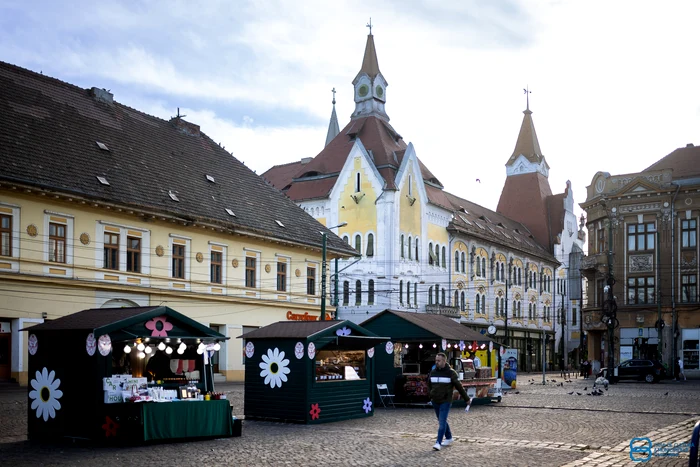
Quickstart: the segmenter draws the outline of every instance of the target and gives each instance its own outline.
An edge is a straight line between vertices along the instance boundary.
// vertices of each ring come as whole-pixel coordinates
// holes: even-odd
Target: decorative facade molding
[[[629,270],[631,273],[646,272],[651,272],[654,270],[653,263],[653,254],[648,254],[646,255],[629,255]]]

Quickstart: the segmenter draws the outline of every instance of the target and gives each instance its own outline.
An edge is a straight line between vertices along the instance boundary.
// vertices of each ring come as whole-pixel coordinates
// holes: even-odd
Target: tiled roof
[[[200,131],[198,127],[178,118],[167,121],[143,113],[116,102],[105,102],[90,96],[92,92],[0,61],[0,154],[0,181],[32,186],[51,192],[108,203],[127,208],[175,217],[185,222],[218,225],[226,231],[244,234],[248,233],[320,248],[323,226]],[[355,254],[354,250],[328,230],[328,251],[346,255]],[[104,177],[110,185],[101,184],[96,176]],[[99,149],[98,142],[104,144],[108,150]],[[226,212],[226,208],[235,213],[235,218]],[[215,182],[208,181],[206,175],[213,177]],[[180,202],[171,199],[171,192]],[[279,227],[277,219],[286,227]]]
[[[90,309],[70,314],[63,317],[27,328],[32,331],[77,330],[92,330],[117,322],[153,311],[162,308],[164,312],[166,307],[160,307],[155,306],[151,307],[113,308]]]
[[[551,246],[547,200],[552,194],[547,178],[539,172],[513,175],[507,177],[497,208],[497,212],[528,227],[537,242],[549,250]]]
[[[533,113],[528,109],[523,112],[524,116],[523,120],[513,153],[506,165],[512,164],[521,155],[525,156],[530,162],[536,163],[540,163],[543,157],[539,144],[531,114]]]
[[[322,321],[280,321],[258,329],[249,332],[239,337],[247,339],[289,338],[306,338],[341,323],[339,320],[326,320]]]
[[[452,341],[465,341],[465,343],[474,341],[487,342],[492,340],[486,336],[457,322],[453,319],[443,315],[424,313],[413,313],[390,310],[384,310],[359,325],[364,326],[368,323],[380,319],[383,314],[392,314],[411,323],[420,328],[432,333],[439,338],[443,338]],[[393,335],[389,336],[393,339],[406,339],[408,336]]]
[[[303,161],[293,162],[274,166],[266,171],[261,176],[279,190],[285,192],[289,187],[295,174],[299,172],[304,163]]]
[[[700,146],[690,144],[685,147],[679,148],[642,171],[644,172],[661,170],[669,168],[673,170],[672,177],[674,180],[700,176]]]
[[[380,73],[375,45],[374,43],[373,34],[368,34],[367,41],[362,66],[358,76],[363,73],[367,74],[370,78],[374,78]]]
[[[490,210],[472,202],[458,197],[449,193],[445,192],[445,196],[449,200],[454,212],[454,216],[448,228],[483,240],[499,244],[531,254],[548,261],[556,262],[554,256],[542,245],[535,240],[526,226],[503,215]],[[485,228],[478,228],[477,224],[478,224]]]

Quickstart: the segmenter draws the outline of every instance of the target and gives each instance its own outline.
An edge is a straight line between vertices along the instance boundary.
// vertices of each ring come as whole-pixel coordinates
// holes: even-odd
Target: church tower
[[[370,23],[370,32],[368,36],[362,65],[361,69],[353,81],[354,91],[354,100],[356,104],[355,110],[351,116],[351,119],[355,119],[370,116],[374,116],[388,122],[389,118],[385,112],[386,94],[386,88],[388,84],[381,73],[379,69],[375,46]]]
[[[333,106],[327,134],[325,145],[326,146],[337,136],[340,130],[335,107],[336,102],[335,95],[336,91],[334,87],[332,90],[333,96],[332,104]]]

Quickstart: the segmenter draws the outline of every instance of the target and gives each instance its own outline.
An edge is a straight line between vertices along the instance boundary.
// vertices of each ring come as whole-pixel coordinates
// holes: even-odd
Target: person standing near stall
[[[471,401],[463,387],[456,372],[447,362],[447,358],[445,354],[441,352],[436,355],[436,365],[430,373],[427,383],[431,401],[439,422],[437,440],[432,449],[439,451],[442,446],[448,446],[453,443],[452,434],[447,420],[452,403],[453,395],[453,389],[457,389],[467,404],[465,412],[469,411]]]

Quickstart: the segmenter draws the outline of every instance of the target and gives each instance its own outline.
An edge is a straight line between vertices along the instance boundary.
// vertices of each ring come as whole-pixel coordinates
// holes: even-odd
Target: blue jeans
[[[452,439],[452,434],[447,420],[451,406],[451,402],[446,402],[441,404],[437,404],[433,403],[434,409],[439,422],[437,440],[438,445],[443,441],[443,436],[447,439]]]

